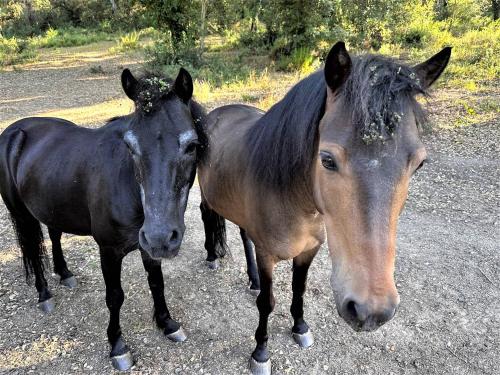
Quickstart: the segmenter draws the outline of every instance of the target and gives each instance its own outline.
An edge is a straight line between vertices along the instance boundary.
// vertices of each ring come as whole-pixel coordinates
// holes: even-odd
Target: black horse
[[[123,71],[121,78],[124,91],[135,103],[136,110],[129,115],[112,119],[103,127],[96,129],[83,128],[65,120],[53,118],[27,118],[13,123],[0,135],[0,193],[10,213],[22,253],[27,279],[34,272],[40,308],[45,311],[53,310],[54,303],[44,275],[44,255],[45,251],[40,223],[46,224],[53,244],[54,271],[61,277],[61,283],[71,287],[77,283],[67,267],[61,249],[60,239],[63,232],[81,235],[92,235],[99,245],[102,270],[106,287],[106,303],[110,312],[110,319],[107,333],[111,348],[110,357],[115,368],[122,370],[130,368],[133,362],[131,354],[122,337],[118,316],[125,297],[120,282],[122,257],[139,247],[154,301],[154,315],[158,326],[172,341],[184,341],[185,335],[181,326],[171,318],[165,302],[161,258],[171,258],[178,253],[185,229],[184,217],[189,191],[195,177],[197,157],[203,146],[203,135],[200,127],[205,114],[201,106],[192,100],[193,84],[189,73],[181,68],[175,82],[149,75],[137,80],[128,69]]]

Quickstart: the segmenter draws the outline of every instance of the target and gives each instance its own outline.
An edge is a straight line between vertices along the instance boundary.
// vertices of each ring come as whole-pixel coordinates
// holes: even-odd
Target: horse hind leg
[[[240,228],[240,234],[244,247],[247,266],[247,272],[249,279],[250,289],[250,293],[257,296],[260,292],[260,283],[255,256],[253,245],[251,241],[248,237],[245,230],[242,228]]]
[[[207,256],[206,260],[207,264],[210,269],[217,269],[219,265],[218,259],[224,256],[226,252],[226,242],[225,219],[209,207],[207,203],[202,200],[200,206],[205,232],[205,248],[207,251]]]
[[[39,297],[38,302],[38,307],[45,313],[51,312],[54,308],[54,302],[46,280],[44,274],[45,264],[44,264],[46,252],[43,237],[43,233],[39,221],[34,217],[29,212],[23,205],[20,209],[14,210],[10,210],[12,222],[17,236],[18,243],[21,248],[27,281],[30,279],[33,273],[35,277],[35,286],[38,292]]]
[[[74,288],[77,284],[76,280],[72,272],[68,269],[66,261],[63,254],[61,244],[61,240],[62,232],[52,228],[48,228],[49,236],[51,240],[52,246],[53,262],[54,268],[54,272],[60,276],[60,283],[65,286],[69,288]]]

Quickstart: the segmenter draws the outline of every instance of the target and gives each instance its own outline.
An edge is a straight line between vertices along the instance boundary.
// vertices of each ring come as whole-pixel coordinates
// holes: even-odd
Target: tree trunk
[[[493,20],[495,20],[499,19],[500,11],[500,1],[498,0],[492,0],[492,12]]]
[[[114,14],[115,13],[117,9],[117,5],[115,1],[116,0],[110,0],[111,5],[112,9],[112,13]]]
[[[206,31],[205,28],[206,16],[207,6],[208,0],[202,0],[201,3],[201,20],[200,41],[200,45],[199,56],[201,60],[204,51],[205,43],[205,35]]]

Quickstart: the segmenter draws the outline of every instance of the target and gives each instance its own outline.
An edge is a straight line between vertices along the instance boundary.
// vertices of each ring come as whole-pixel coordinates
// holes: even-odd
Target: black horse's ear
[[[426,61],[414,67],[413,68],[417,75],[420,80],[422,87],[424,90],[430,87],[439,77],[446,67],[449,61],[451,54],[451,47],[446,47]]]
[[[324,73],[326,82],[329,88],[335,93],[341,85],[346,81],[350,73],[352,64],[351,59],[345,47],[345,43],[340,41],[335,44],[329,52],[325,62]]]
[[[135,101],[137,100],[138,92],[138,82],[136,78],[134,77],[129,69],[124,69],[121,76],[121,80],[123,89],[125,93],[131,100]]]
[[[193,92],[193,83],[192,78],[188,71],[181,67],[179,71],[178,75],[174,83],[173,90],[176,94],[184,103],[188,103],[192,96]]]

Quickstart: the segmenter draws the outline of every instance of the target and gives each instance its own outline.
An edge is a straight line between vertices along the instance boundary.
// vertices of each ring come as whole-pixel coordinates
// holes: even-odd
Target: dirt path
[[[270,344],[275,374],[497,374],[500,357],[500,168],[499,163],[500,121],[497,115],[488,121],[425,136],[431,161],[413,179],[408,203],[400,221],[396,277],[402,304],[395,319],[373,334],[355,334],[337,315],[328,281],[330,266],[325,247],[312,265],[306,298],[305,315],[315,335],[316,342],[312,348],[302,351],[295,346],[289,332],[292,322],[288,309],[291,298],[290,262],[281,262],[275,273],[276,308],[270,319]],[[151,318],[152,304],[139,254],[135,252],[126,258],[122,280],[126,298],[122,311],[123,332],[137,360],[134,372],[160,374],[243,374],[254,344],[253,335],[258,316],[253,297],[246,291],[243,251],[236,228],[230,225],[228,236],[232,254],[218,271],[210,271],[204,266],[203,229],[198,209],[199,190],[194,187],[186,214],[187,230],[180,256],[163,264],[167,300],[173,316],[183,323],[189,340],[182,344],[171,343],[156,330]],[[0,373],[73,374],[111,373],[105,330],[108,318],[96,244],[88,238],[65,235],[63,244],[70,266],[80,283],[74,291],[58,286],[55,276],[49,277],[49,283],[56,296],[57,308],[51,315],[44,315],[36,309],[35,289],[25,284],[18,253],[5,208],[0,207]],[[86,106],[121,97],[117,78],[121,61],[110,59],[104,69],[114,72],[106,78],[86,81],[80,78],[91,76],[88,60],[79,66],[0,73],[0,122],[16,117],[65,107]],[[450,108],[450,95],[467,98],[467,92],[437,93],[435,113],[446,114],[432,118],[437,122],[449,121],[455,111]],[[492,101],[499,100],[498,89],[484,94]],[[39,87],[44,87],[43,98],[5,102],[41,95]]]

